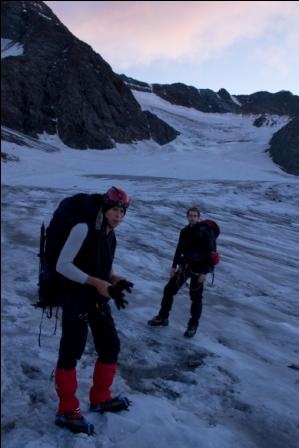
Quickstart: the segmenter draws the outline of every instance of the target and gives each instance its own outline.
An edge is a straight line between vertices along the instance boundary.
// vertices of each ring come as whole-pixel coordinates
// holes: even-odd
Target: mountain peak
[[[57,134],[66,145],[76,148],[96,148],[101,149],[115,147],[115,142],[126,143],[151,138],[151,127],[147,116],[141,109],[130,90],[118,75],[114,73],[108,63],[88,45],[77,38],[67,29],[43,2],[25,1],[5,1],[1,3],[2,17],[2,37],[23,46],[23,53],[2,59],[2,91],[3,125],[34,137],[45,132],[49,134]],[[173,132],[171,140],[178,134]]]

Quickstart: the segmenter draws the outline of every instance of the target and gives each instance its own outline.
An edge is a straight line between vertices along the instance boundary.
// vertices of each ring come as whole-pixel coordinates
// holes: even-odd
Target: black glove
[[[108,287],[108,292],[111,298],[113,298],[118,309],[118,310],[123,309],[128,305],[128,303],[124,298],[125,294],[122,292],[125,290],[130,293],[131,293],[131,288],[133,287],[133,283],[128,281],[124,279],[118,281],[115,285],[111,286]]]
[[[116,287],[121,291],[125,290],[130,293],[131,293],[132,289],[131,288],[135,285],[132,282],[128,281],[125,279],[120,279],[114,286]]]

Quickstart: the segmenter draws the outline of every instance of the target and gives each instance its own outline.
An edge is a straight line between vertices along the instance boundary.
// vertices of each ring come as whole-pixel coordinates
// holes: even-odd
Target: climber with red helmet
[[[125,291],[130,292],[134,284],[115,274],[112,267],[116,246],[116,238],[114,230],[122,221],[129,205],[129,198],[123,190],[112,186],[105,194],[77,194],[62,201],[54,214],[47,230],[46,239],[46,250],[51,262],[51,255],[57,253],[57,258],[53,264],[61,284],[62,308],[62,333],[57,364],[55,372],[55,384],[59,402],[55,423],[74,432],[94,433],[94,428],[81,414],[79,401],[76,395],[77,385],[77,373],[76,366],[84,351],[89,327],[91,331],[97,356],[93,374],[93,383],[89,393],[90,411],[102,413],[108,411],[115,412],[127,409],[130,403],[126,397],[118,396],[112,398],[110,389],[116,373],[120,342],[111,312],[109,300],[113,299],[118,310],[126,308]]]

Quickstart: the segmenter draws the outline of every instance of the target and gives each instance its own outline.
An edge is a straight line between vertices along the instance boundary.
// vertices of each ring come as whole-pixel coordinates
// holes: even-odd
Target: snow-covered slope
[[[167,448],[232,448],[296,448],[299,437],[298,404],[298,315],[298,251],[299,211],[298,178],[282,172],[264,152],[271,134],[286,122],[287,118],[268,117],[273,126],[255,128],[252,124],[255,117],[209,114],[170,105],[152,94],[134,93],[144,109],[151,110],[180,131],[181,135],[173,142],[161,148],[152,141],[119,146],[114,151],[76,151],[63,146],[57,137],[41,136],[41,144],[18,134],[23,146],[3,141],[2,149],[13,160],[2,164],[3,263],[2,270],[2,401],[2,439],[6,448],[102,447],[109,448]],[[91,338],[82,359],[78,364],[79,390],[82,412],[95,425],[97,434],[93,437],[72,434],[53,425],[57,400],[50,374],[55,367],[60,333],[60,318],[57,333],[53,335],[55,320],[43,320],[42,347],[38,347],[40,313],[31,306],[36,300],[39,226],[43,220],[48,221],[59,201],[66,196],[78,192],[104,192],[111,184],[124,188],[133,200],[125,219],[119,228],[115,270],[136,283],[127,308],[121,311],[111,304],[122,345],[117,378],[113,386],[114,393],[123,392],[134,402],[130,411],[114,415],[91,415],[88,411],[88,394],[95,357]],[[203,313],[197,335],[189,341],[183,337],[190,306],[187,288],[183,287],[175,300],[168,328],[150,328],[146,321],[157,313],[180,229],[185,225],[185,210],[192,205],[200,206],[203,218],[217,219],[222,231],[217,244],[223,260],[217,269],[214,287],[206,285]]]
[[[246,116],[231,114],[210,114],[179,106],[172,105],[152,93],[133,91],[144,110],[149,110],[180,131],[181,135],[172,142],[162,147],[152,141],[144,141],[131,145],[119,144],[115,150],[105,151],[71,151],[61,142],[58,136],[40,135],[40,141],[52,147],[62,148],[60,156],[39,154],[34,150],[24,148],[8,142],[3,143],[3,151],[20,158],[26,166],[20,178],[19,166],[11,163],[4,172],[5,181],[24,182],[31,176],[40,175],[41,186],[47,182],[44,173],[51,164],[55,164],[55,172],[51,171],[51,184],[61,184],[67,170],[71,175],[84,174],[87,166],[90,173],[101,174],[114,174],[116,165],[118,174],[150,176],[200,180],[208,179],[215,180],[255,180],[292,179],[272,162],[266,150],[272,134],[286,124],[290,117],[269,116],[268,125],[258,128],[252,125],[257,116]],[[20,133],[11,130],[19,137]],[[29,145],[36,148],[36,144]]]

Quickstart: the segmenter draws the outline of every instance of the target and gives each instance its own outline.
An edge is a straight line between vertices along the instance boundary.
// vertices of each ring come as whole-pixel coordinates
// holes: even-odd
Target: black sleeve
[[[178,264],[179,264],[181,260],[181,256],[183,252],[183,237],[182,233],[183,233],[181,230],[180,234],[179,239],[174,256],[173,261],[172,267],[175,268],[176,268]]]

